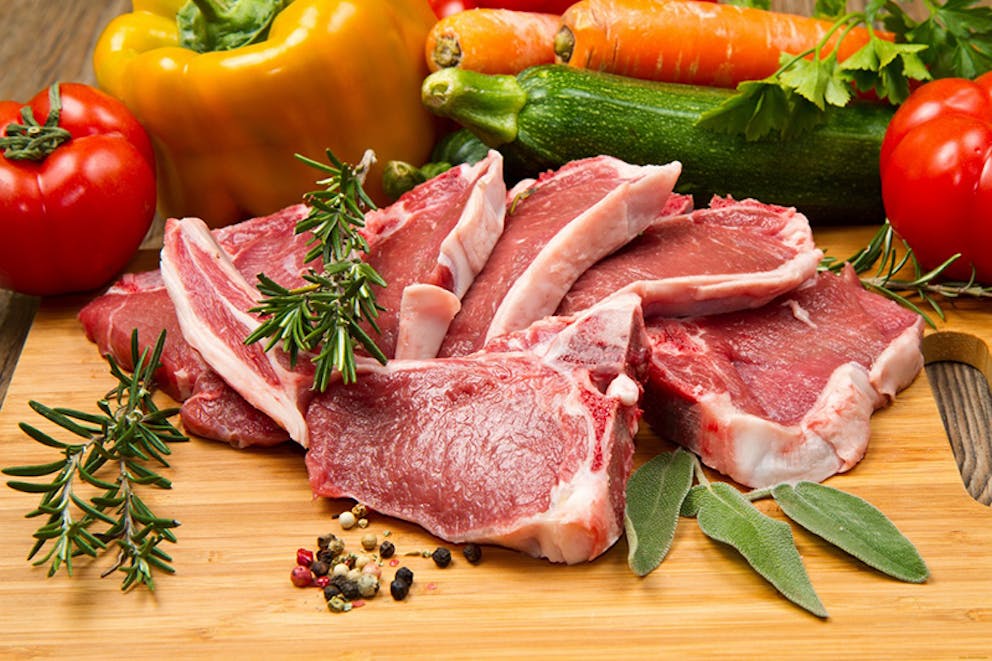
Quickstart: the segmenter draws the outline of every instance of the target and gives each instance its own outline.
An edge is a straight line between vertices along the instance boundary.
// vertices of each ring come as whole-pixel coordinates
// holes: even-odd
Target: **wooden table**
[[[243,473],[251,481],[231,494],[210,478],[212,467],[227,471],[226,483],[244,478],[229,449],[209,444],[194,450],[210,462],[191,466],[183,476],[186,484],[211,485],[225,496],[209,509],[196,502],[184,522],[194,537],[181,555],[187,571],[153,597],[146,594],[121,596],[91,571],[71,580],[87,581],[85,589],[62,577],[46,583],[41,573],[23,562],[23,578],[4,563],[4,597],[37,593],[39,599],[53,599],[52,619],[36,604],[5,601],[0,607],[0,648],[17,656],[63,655],[75,638],[138,649],[146,642],[152,655],[162,657],[181,644],[202,654],[222,649],[248,656],[287,656],[304,649],[314,655],[313,639],[325,638],[327,653],[371,657],[358,632],[340,633],[357,621],[387,655],[405,652],[404,640],[391,639],[391,630],[411,638],[411,651],[428,656],[432,647],[415,633],[421,629],[434,636],[439,657],[496,656],[544,639],[577,657],[583,649],[602,656],[612,643],[604,643],[604,623],[640,652],[665,650],[667,641],[698,652],[732,651],[739,656],[766,650],[835,656],[890,655],[937,657],[989,655],[968,633],[985,633],[992,642],[992,604],[957,605],[951,596],[927,603],[928,586],[896,593],[881,578],[867,577],[866,590],[879,590],[882,607],[909,608],[916,602],[935,608],[961,638],[927,643],[913,630],[920,623],[879,616],[882,628],[855,649],[845,649],[838,639],[825,651],[817,643],[817,625],[780,600],[727,553],[715,552],[706,541],[691,536],[678,539],[674,555],[680,555],[664,581],[619,586],[621,597],[613,596],[613,566],[622,564],[623,549],[614,549],[607,561],[574,570],[567,580],[540,562],[522,561],[516,554],[496,551],[491,566],[478,577],[437,575],[436,595],[420,593],[418,607],[383,604],[343,619],[330,619],[315,599],[286,591],[269,602],[253,567],[288,571],[295,545],[308,543],[320,528],[300,529],[298,517],[282,520],[281,512],[292,510],[307,493],[299,474],[300,455],[291,449],[254,454],[267,470],[266,474]],[[81,300],[80,296],[45,301],[0,290],[0,406],[13,416],[27,415],[23,401],[32,396],[63,398],[50,404],[74,404],[78,384],[102,379],[99,361],[72,318]],[[5,0],[0,6],[6,36],[0,43],[0,98],[26,99],[56,79],[93,82],[90,57],[95,36],[111,17],[130,8],[127,0]],[[980,502],[992,503],[992,462],[989,389],[980,370],[954,362],[930,364],[925,375],[934,395],[918,381],[898,410],[882,419],[882,430],[913,431],[908,423],[893,423],[893,417],[919,405],[924,419],[941,411],[965,486]],[[825,596],[855,600],[850,612],[842,611],[832,631],[826,622],[821,635],[856,630],[858,617],[872,617],[873,600],[841,587],[827,588]],[[949,533],[964,556],[973,555],[978,578],[989,577],[987,533],[954,529]],[[980,339],[990,341],[992,322],[982,326],[988,313],[981,305],[966,304],[945,328],[977,317]],[[131,609],[148,618],[161,618],[160,627],[143,628],[142,640],[127,640],[127,612]],[[800,633],[777,642],[761,638],[762,623],[777,617]],[[703,609],[710,598],[718,609],[724,580],[737,614],[725,621]],[[248,556],[242,537],[279,536],[281,545],[268,544],[263,554]],[[659,610],[658,631],[646,631],[638,599],[649,599]],[[824,245],[850,247],[852,241],[842,228],[817,232]],[[925,478],[914,478],[915,499],[941,498],[955,487],[945,484],[929,495]],[[811,551],[821,575],[844,563],[833,554]],[[739,647],[723,648],[719,639],[702,640],[736,621],[742,628],[726,630]],[[109,619],[86,619],[87,600],[116,611]],[[430,538],[400,522],[395,524],[400,537],[424,543]],[[113,648],[69,648],[69,657],[103,656]],[[935,579],[968,585],[959,564]],[[581,601],[573,598],[566,583],[573,579],[591,586]],[[50,376],[67,361],[75,382],[61,384]],[[314,503],[314,516],[326,518],[338,503]],[[14,372],[34,319],[38,324],[24,352],[23,372]],[[757,595],[742,603],[738,582],[744,580]],[[47,356],[44,341],[67,350],[71,355]],[[572,625],[555,618],[556,593]],[[327,628],[318,635],[298,630],[299,622]],[[31,524],[21,521],[14,532],[23,543]],[[915,641],[917,654],[898,646],[899,638]],[[238,567],[247,567],[252,577],[239,584]],[[201,609],[218,608],[220,620],[211,620]],[[716,566],[730,565],[732,576],[714,573]],[[190,495],[179,490],[176,502],[189,504]],[[32,616],[28,625],[18,613],[22,607]],[[310,640],[311,646],[293,647],[297,638]],[[964,505],[965,516],[984,516]],[[10,401],[2,401],[15,375]],[[244,603],[231,609],[230,594]],[[515,601],[528,620],[517,619]],[[683,595],[665,593],[666,587],[685,591]],[[349,647],[338,649],[337,639],[348,641]],[[485,630],[478,642],[470,633]],[[503,578],[495,583],[493,565]],[[936,546],[948,540],[923,540]],[[627,621],[642,628],[628,631]],[[828,607],[843,610],[834,600]]]

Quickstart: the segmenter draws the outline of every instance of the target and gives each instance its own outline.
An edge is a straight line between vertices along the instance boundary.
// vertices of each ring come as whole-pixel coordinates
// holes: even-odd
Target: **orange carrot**
[[[735,88],[740,81],[762,79],[779,70],[781,52],[797,54],[815,46],[832,26],[833,22],[803,16],[693,0],[581,0],[562,13],[562,26],[555,38],[557,61],[580,67],[650,80]],[[859,26],[845,36],[838,51],[838,58],[842,61],[868,42],[868,32]],[[842,29],[832,36],[824,55],[832,50]],[[879,33],[883,38],[892,39],[891,35]]]
[[[553,63],[555,58],[553,47],[554,37],[560,25],[560,17],[556,15],[500,9],[486,9],[480,8],[459,12],[439,20],[429,34],[425,46],[427,64],[431,71],[447,67],[457,67],[489,74],[515,74],[532,65]]]

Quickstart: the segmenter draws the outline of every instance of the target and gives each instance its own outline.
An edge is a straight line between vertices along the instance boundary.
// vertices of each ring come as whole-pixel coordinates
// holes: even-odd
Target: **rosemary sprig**
[[[971,279],[967,281],[952,281],[942,279],[943,273],[960,255],[954,255],[934,269],[924,272],[912,250],[906,242],[897,238],[889,222],[885,221],[866,246],[844,260],[827,255],[821,262],[818,270],[838,272],[849,262],[866,288],[882,295],[920,314],[929,326],[936,329],[936,323],[923,308],[928,306],[939,319],[944,320],[944,313],[938,298],[950,299],[965,296],[984,298],[992,298],[992,286],[984,286]],[[911,278],[900,277],[906,268],[913,274]],[[874,275],[863,275],[874,269]]]
[[[153,375],[164,347],[165,331],[161,333],[153,350],[139,352],[137,330],[130,339],[134,371],[129,376],[109,354],[110,373],[119,381],[97,404],[100,413],[89,413],[63,408],[52,408],[32,400],[28,405],[43,417],[83,440],[80,444],[62,441],[22,421],[18,427],[36,442],[62,451],[63,458],[52,463],[4,468],[3,473],[17,477],[55,476],[50,482],[8,481],[8,487],[22,492],[42,494],[40,504],[26,517],[49,516],[33,535],[36,541],[28,555],[30,561],[50,542],[47,552],[33,564],[49,564],[48,576],[54,576],[62,566],[72,576],[74,558],[83,555],[95,557],[113,543],[118,551],[114,564],[101,575],[106,576],[116,571],[124,572],[122,591],[141,583],[154,590],[153,569],[174,573],[171,557],[158,546],[163,541],[176,542],[173,530],[180,522],[154,514],[138,493],[141,486],[171,488],[171,482],[147,466],[151,461],[168,468],[165,456],[171,453],[169,443],[188,440],[168,421],[179,409],[159,409],[153,400]],[[103,491],[91,497],[84,496],[87,485]],[[111,481],[102,474],[116,469],[116,477]]]
[[[321,258],[322,271],[310,268],[303,277],[307,284],[290,289],[283,287],[264,274],[259,275],[258,288],[263,297],[251,311],[263,315],[264,321],[245,340],[246,345],[269,337],[265,345],[267,351],[280,344],[294,365],[301,352],[309,354],[315,366],[314,389],[324,391],[335,368],[340,372],[346,384],[356,380],[355,351],[357,343],[383,364],[387,359],[363,326],[363,322],[376,333],[380,331],[376,321],[380,307],[371,286],[385,287],[386,283],[373,267],[362,260],[362,254],[368,250],[367,242],[359,230],[364,226],[364,214],[376,206],[362,188],[364,179],[375,158],[370,149],[356,167],[343,163],[328,149],[329,165],[296,155],[301,160],[328,175],[317,182],[326,189],[307,193],[304,197],[311,211],[295,228],[297,234],[309,231],[313,233],[306,262]]]

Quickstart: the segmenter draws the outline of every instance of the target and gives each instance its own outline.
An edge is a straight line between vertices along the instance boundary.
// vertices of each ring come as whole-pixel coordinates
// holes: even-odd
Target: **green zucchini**
[[[448,133],[435,144],[431,154],[430,161],[420,166],[397,160],[388,161],[384,167],[383,176],[383,189],[388,198],[395,201],[405,192],[455,166],[465,163],[473,164],[484,159],[490,148],[470,131],[463,128]]]
[[[818,224],[880,223],[884,218],[878,165],[881,142],[893,110],[881,104],[864,103],[830,111],[825,122],[800,137],[786,140],[775,138],[753,141],[695,126],[699,115],[720,105],[733,91],[722,89],[645,81],[561,65],[541,65],[512,76],[487,75],[455,68],[443,69],[428,76],[422,86],[422,102],[436,113],[453,119],[504,154],[508,178],[532,176],[578,158],[607,154],[635,164],[661,164],[676,160],[684,166],[676,190],[693,195],[698,206],[707,204],[711,195],[724,195],[795,207]]]

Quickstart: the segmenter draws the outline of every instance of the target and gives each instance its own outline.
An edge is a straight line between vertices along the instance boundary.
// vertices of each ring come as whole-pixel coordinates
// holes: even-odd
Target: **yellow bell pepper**
[[[124,102],[152,136],[159,163],[159,211],[165,216],[199,216],[214,228],[248,217],[269,213],[299,200],[321,174],[293,156],[297,153],[324,162],[328,147],[343,161],[357,163],[366,148],[374,149],[378,159],[365,185],[375,201],[382,203],[381,165],[390,160],[422,162],[428,158],[435,136],[435,120],[420,103],[420,85],[427,72],[422,50],[427,33],[436,20],[427,0],[293,0],[277,13],[262,41],[224,51],[198,52],[181,46],[176,14],[182,0],[134,0],[133,11],[116,17],[105,28],[95,47],[94,66],[98,85]]]

